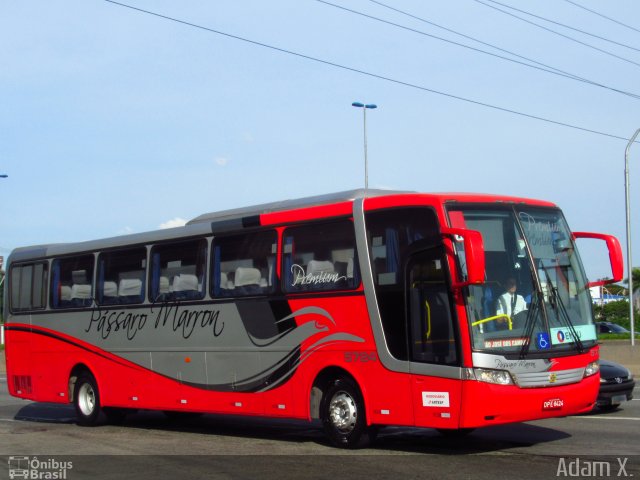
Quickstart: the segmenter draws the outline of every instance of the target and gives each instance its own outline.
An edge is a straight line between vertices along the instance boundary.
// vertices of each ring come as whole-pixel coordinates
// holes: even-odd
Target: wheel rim
[[[84,383],[80,388],[78,396],[78,405],[82,414],[86,416],[90,416],[94,412],[96,403],[96,397],[95,392],[92,386],[88,383]]]
[[[336,393],[332,398],[329,407],[329,417],[332,425],[338,430],[343,433],[350,433],[355,427],[357,419],[357,405],[354,398],[346,392],[342,391]]]

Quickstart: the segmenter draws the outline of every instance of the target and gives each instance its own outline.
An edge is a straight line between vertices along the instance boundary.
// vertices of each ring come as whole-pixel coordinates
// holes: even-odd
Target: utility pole
[[[631,146],[635,141],[636,137],[640,134],[640,128],[634,134],[627,145],[625,152],[625,199],[626,221],[627,258],[629,286],[629,314],[630,320],[631,346],[635,346],[634,304],[633,306],[633,283],[632,274],[633,270],[632,257],[631,234],[631,223],[629,183],[629,154]]]

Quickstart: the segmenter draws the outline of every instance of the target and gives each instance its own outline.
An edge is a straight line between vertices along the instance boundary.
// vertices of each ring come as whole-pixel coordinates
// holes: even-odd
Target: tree
[[[629,305],[627,300],[620,300],[618,301],[613,301],[601,306],[600,305],[594,306],[594,312],[596,315],[598,321],[607,321],[615,323],[629,329],[630,324],[629,313]]]
[[[632,272],[632,280],[633,284],[634,292],[640,288],[640,267],[633,267]],[[625,281],[626,284],[630,283],[628,277]]]
[[[632,270],[632,275],[631,275],[634,300],[634,305],[635,309],[640,309],[640,267],[633,267]],[[623,282],[628,285],[629,283],[629,277]]]
[[[617,284],[611,284],[604,287],[606,293],[613,295],[627,295],[627,287]]]

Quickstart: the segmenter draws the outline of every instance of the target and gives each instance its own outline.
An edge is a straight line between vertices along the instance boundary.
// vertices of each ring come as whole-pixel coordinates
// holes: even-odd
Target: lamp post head
[[[377,108],[377,105],[373,104],[364,104],[360,102],[353,102],[352,105],[353,107],[369,109],[373,109]]]
[[[8,175],[4,174],[0,174],[0,178],[8,178]]]

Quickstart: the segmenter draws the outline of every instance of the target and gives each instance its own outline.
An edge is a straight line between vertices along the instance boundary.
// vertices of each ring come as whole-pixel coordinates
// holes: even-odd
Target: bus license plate
[[[613,396],[611,399],[612,404],[617,404],[628,401],[627,400],[627,396],[625,395],[615,395],[617,396]]]
[[[545,410],[556,410],[560,409],[564,406],[564,402],[563,400],[559,398],[554,398],[556,399],[552,399],[544,401],[543,404],[542,409]]]

